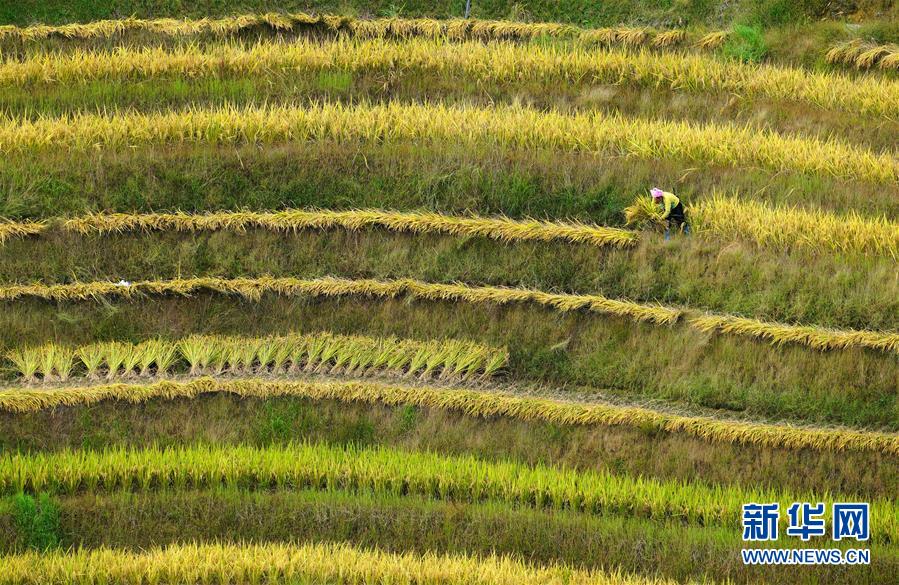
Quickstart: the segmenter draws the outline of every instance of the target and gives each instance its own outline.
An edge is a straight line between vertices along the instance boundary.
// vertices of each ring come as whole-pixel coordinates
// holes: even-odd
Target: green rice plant
[[[403,375],[408,367],[412,357],[418,353],[418,348],[415,343],[409,340],[404,340],[390,348],[385,349],[379,359],[384,360],[386,369],[398,376]]]
[[[294,337],[290,346],[290,352],[287,360],[288,364],[287,373],[297,373],[301,371],[308,362],[311,351],[311,346],[319,336],[304,336],[300,335]]]
[[[259,340],[255,347],[255,356],[254,361],[256,365],[254,369],[256,373],[267,373],[273,362],[276,346],[278,339],[270,336]]]
[[[427,365],[429,353],[426,347],[419,347],[417,348],[410,348],[414,352],[409,355],[406,364],[407,370],[404,377],[411,377]]]
[[[58,348],[53,344],[47,344],[37,348],[39,359],[39,366],[38,370],[41,375],[42,379],[45,383],[55,380],[54,372],[57,362],[56,352]]]
[[[335,140],[340,141],[442,143],[448,141],[476,145],[488,143],[507,148],[545,148],[563,152],[589,152],[595,156],[632,157],[643,159],[663,159],[735,167],[754,166],[773,172],[824,174],[838,178],[896,185],[899,181],[899,160],[890,153],[878,153],[831,138],[825,141],[806,137],[782,135],[749,127],[627,118],[597,111],[566,114],[556,111],[541,111],[516,105],[485,107],[431,104],[404,104],[393,102],[379,105],[330,103],[300,107],[295,105],[225,106],[216,108],[144,113],[136,112],[109,114],[77,113],[31,120],[8,118],[0,123],[0,153],[56,149],[86,152],[98,148],[114,149],[143,144],[199,143],[204,144],[268,144],[287,141]]]
[[[411,386],[365,381],[296,381],[256,379],[224,380],[201,378],[183,382],[164,380],[145,385],[124,384],[52,389],[0,389],[0,411],[23,413],[64,406],[92,405],[105,400],[120,400],[138,403],[155,399],[191,398],[207,394],[228,393],[243,397],[271,398],[289,396],[348,402],[381,403],[397,406],[407,405],[460,411],[475,417],[507,417],[528,421],[542,421],[562,425],[588,425],[627,426],[644,429],[657,429],[670,433],[680,433],[707,441],[794,450],[871,452],[899,458],[899,438],[898,434],[851,429],[798,427],[789,425],[714,418],[710,416],[688,416],[637,406],[591,402],[585,403],[500,392],[453,388],[432,388],[420,385]],[[488,364],[485,373],[494,373],[500,366],[490,370]]]
[[[437,583],[445,585],[498,585],[512,583],[520,585],[676,585],[674,581],[652,577],[629,576],[617,571],[584,570],[552,564],[538,567],[510,557],[400,553],[357,548],[345,543],[263,544],[189,543],[137,551],[103,548],[41,553],[29,552],[6,556],[3,560],[5,570],[0,580],[3,585],[94,585],[98,583],[138,583],[149,579],[153,583],[326,583],[337,585],[363,585]]]
[[[487,356],[486,364],[482,366],[483,371],[481,377],[484,379],[495,376],[499,372],[508,365],[508,352],[504,355],[496,353]],[[477,371],[470,369],[466,374],[466,379],[471,378]]]
[[[208,373],[210,364],[216,359],[216,351],[218,348],[211,338],[203,336],[195,335],[184,339],[179,340],[177,344],[177,350],[190,366],[189,374],[194,376]]]
[[[345,367],[359,350],[360,343],[357,338],[351,337],[346,339],[334,339],[332,344],[325,352],[322,356],[329,356],[329,359],[323,361],[318,371],[326,371],[331,374],[339,374],[343,372]]]
[[[332,336],[324,337],[324,342],[318,355],[318,365],[313,371],[319,373],[323,373],[329,370],[331,363],[340,352],[343,344],[341,339]]]
[[[817,501],[826,495],[661,480],[509,462],[484,461],[470,456],[442,456],[430,453],[381,448],[293,443],[266,447],[201,445],[169,448],[94,450],[0,454],[0,492],[10,494],[31,490],[70,495],[86,488],[93,492],[106,492],[130,487],[142,491],[170,487],[177,489],[202,489],[212,486],[255,488],[344,490],[394,495],[417,495],[443,500],[475,502],[487,499],[533,508],[574,511],[589,514],[621,513],[661,521],[674,519],[693,525],[739,526],[742,503],[755,501],[780,502],[783,509],[795,501]],[[890,543],[899,538],[899,503],[887,500],[871,501],[871,543]]]
[[[94,300],[105,297],[131,297],[135,294],[166,294],[186,296],[201,290],[236,295],[258,302],[263,294],[323,297],[358,296],[373,298],[396,298],[400,296],[428,301],[507,304],[512,303],[532,303],[563,312],[583,311],[630,319],[634,321],[659,325],[671,325],[681,321],[704,332],[719,332],[747,336],[777,344],[790,343],[822,350],[864,348],[891,353],[899,353],[899,333],[891,331],[843,330],[811,326],[765,322],[752,319],[608,298],[602,296],[555,293],[519,288],[428,283],[411,279],[384,281],[369,279],[352,280],[330,277],[307,280],[269,277],[226,279],[206,277],[165,281],[134,282],[126,289],[111,283],[66,284],[54,285],[0,285],[0,301],[8,302],[22,298],[37,298],[57,301]],[[255,348],[239,348],[248,352],[247,359],[255,361]],[[338,349],[326,343],[329,357]]]
[[[104,344],[99,343],[78,347],[75,352],[78,359],[85,367],[88,378],[93,379],[99,379],[99,373],[105,359]]]
[[[340,360],[335,362],[333,371],[340,371],[341,367],[346,375],[361,375],[359,371],[363,366],[363,364],[371,364],[375,358],[378,347],[378,341],[374,339],[360,336],[353,336],[344,353]]]
[[[143,352],[144,347],[141,344],[136,346],[131,346],[123,355],[124,359],[122,365],[124,378],[130,378],[136,376],[138,368],[144,359]]]
[[[232,338],[225,341],[224,348],[228,370],[231,374],[242,375],[252,373],[256,359],[258,340],[253,340]]]
[[[41,370],[42,360],[41,352],[39,348],[29,347],[15,349],[8,352],[7,357],[13,364],[26,383],[33,383],[37,381],[37,373]]]
[[[126,362],[130,362],[130,357],[134,352],[134,348],[129,344],[118,342],[106,342],[101,345],[104,358],[107,368],[107,374],[106,378],[110,380],[120,375],[133,368],[126,368]]]
[[[290,366],[291,357],[294,353],[299,342],[298,336],[279,337],[272,356],[272,365],[271,369],[273,374],[279,374],[287,371]]]
[[[451,340],[441,344],[434,343],[429,349],[429,354],[425,362],[425,367],[420,375],[420,379],[426,379],[431,377],[438,368],[442,366],[449,370],[449,366],[458,356],[461,350],[461,343],[455,340]]]
[[[139,354],[140,376],[145,377],[149,376],[154,373],[158,376],[162,376],[166,375],[178,359],[178,345],[159,339],[153,339],[138,345],[135,352]]]
[[[63,382],[68,381],[73,371],[75,364],[75,353],[72,348],[64,346],[54,346],[52,351],[53,363],[53,368],[58,379]]]

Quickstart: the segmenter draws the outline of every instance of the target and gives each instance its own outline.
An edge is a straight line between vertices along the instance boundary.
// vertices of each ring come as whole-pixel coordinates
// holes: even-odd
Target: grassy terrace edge
[[[840,429],[821,429],[718,419],[708,417],[671,414],[637,406],[573,402],[490,391],[424,386],[408,386],[391,383],[363,381],[324,381],[318,382],[257,379],[225,380],[206,377],[185,381],[164,380],[144,383],[123,383],[43,389],[14,388],[0,389],[0,410],[21,413],[61,407],[85,406],[108,400],[120,400],[136,403],[157,399],[195,398],[201,395],[223,393],[255,398],[296,397],[347,402],[380,403],[388,405],[413,405],[461,412],[468,416],[484,418],[503,417],[578,426],[597,425],[654,428],[673,433],[682,433],[710,442],[722,442],[797,450],[801,449],[873,452],[899,457],[899,434]]]
[[[260,277],[231,279],[203,277],[197,278],[124,283],[102,282],[63,284],[0,285],[0,301],[13,302],[20,299],[33,298],[55,301],[85,301],[113,297],[131,299],[146,295],[176,295],[187,296],[200,291],[237,295],[250,300],[259,300],[263,294],[271,293],[283,296],[316,296],[321,297],[362,296],[374,298],[393,298],[404,296],[414,299],[476,303],[533,303],[564,312],[583,310],[658,325],[672,325],[682,321],[688,326],[703,332],[739,335],[766,341],[774,345],[797,344],[817,350],[864,348],[889,353],[899,353],[899,332],[859,330],[845,330],[767,322],[738,316],[707,313],[655,304],[643,304],[626,300],[610,299],[598,294],[586,295],[555,293],[519,288],[428,283],[412,279],[389,280],[359,279],[354,280],[330,277],[312,279]]]
[[[0,60],[0,83],[20,86],[80,83],[95,80],[148,80],[176,75],[194,78],[295,70],[344,72],[413,70],[435,72],[468,79],[505,82],[525,80],[586,85],[627,83],[695,93],[714,92],[806,104],[828,110],[892,119],[899,113],[898,82],[880,78],[856,79],[836,73],[820,73],[773,65],[750,65],[698,55],[664,54],[569,47],[471,43],[457,44],[415,39],[397,42],[383,40],[319,42],[301,39],[291,42],[260,42],[248,47],[236,45],[129,49],[31,55],[23,60]]]
[[[524,585],[545,583],[611,585],[674,585],[673,581],[644,577],[629,577],[621,574],[578,570],[560,566],[536,568],[511,558],[404,554],[396,554],[355,548],[345,544],[265,545],[183,544],[136,553],[112,549],[80,550],[68,552],[28,553],[0,557],[0,583],[6,585],[51,584],[85,585],[105,581],[124,583],[141,583],[150,577],[153,582],[177,583],[222,582],[320,582],[356,584],[440,582],[450,584],[481,583],[495,585],[512,582]]]
[[[98,148],[124,148],[141,144],[269,144],[283,141],[348,140],[358,139],[371,142],[418,140],[427,142],[448,141],[474,145],[488,143],[498,147],[540,148],[645,159],[672,159],[736,167],[757,166],[768,170],[818,174],[896,186],[899,181],[899,159],[889,154],[878,154],[834,140],[823,141],[785,136],[770,132],[725,126],[639,120],[594,113],[567,115],[514,106],[489,108],[410,104],[354,105],[327,103],[306,108],[293,106],[224,107],[152,114],[126,113],[115,115],[77,114],[31,121],[7,118],[0,123],[0,152],[11,153],[60,147],[88,153]]]
[[[345,540],[344,534],[354,534],[350,545],[367,550],[370,546],[384,552],[484,556],[516,555],[534,567],[564,563],[580,569],[609,570],[671,578],[683,582],[695,579],[705,583],[764,576],[765,583],[798,585],[798,573],[776,567],[743,566],[737,555],[729,554],[741,547],[740,533],[729,528],[683,526],[676,522],[663,523],[622,516],[589,516],[566,511],[541,511],[492,503],[462,505],[416,497],[312,491],[247,492],[222,488],[200,491],[91,494],[46,499],[59,505],[62,550],[113,548],[135,551],[188,542],[236,542],[234,534],[241,534],[239,545],[273,543],[328,543]],[[878,562],[868,568],[854,567],[850,574],[837,567],[796,567],[805,585],[838,573],[848,583],[870,583],[875,575],[890,575],[899,562],[897,547],[872,545],[872,555]],[[14,505],[32,496],[19,495],[0,499],[0,550],[17,554],[35,533],[12,525]],[[807,546],[815,544],[780,540],[779,547]],[[643,554],[635,558],[632,547],[641,547]],[[214,516],[203,512],[215,507]],[[452,524],[453,531],[439,529]]]
[[[708,485],[677,480],[659,480],[594,471],[580,471],[508,461],[486,461],[470,456],[443,456],[431,453],[381,447],[335,446],[322,443],[288,443],[270,447],[197,445],[187,447],[64,451],[32,454],[12,453],[0,457],[0,492],[6,494],[44,492],[62,495],[86,492],[129,490],[196,489],[219,486],[248,489],[343,489],[354,492],[425,496],[436,499],[466,502],[495,501],[539,509],[569,509],[588,514],[605,514],[617,512],[655,520],[676,519],[690,525],[738,526],[742,503],[754,501],[779,501],[784,508],[792,501],[817,501],[810,495],[787,490]],[[889,544],[899,540],[899,507],[885,498],[871,501],[871,542]]]

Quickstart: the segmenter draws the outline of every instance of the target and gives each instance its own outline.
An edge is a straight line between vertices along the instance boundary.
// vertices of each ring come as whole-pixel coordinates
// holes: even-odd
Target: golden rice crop
[[[47,491],[62,494],[123,490],[200,489],[211,487],[341,490],[396,495],[418,495],[436,499],[469,502],[489,500],[542,509],[567,509],[589,514],[620,513],[657,520],[675,519],[691,524],[739,527],[741,504],[754,501],[781,502],[783,509],[794,501],[818,501],[813,495],[733,486],[717,486],[612,474],[608,472],[583,471],[514,462],[493,462],[470,456],[443,456],[427,452],[326,444],[290,443],[265,447],[200,445],[165,448],[86,450],[29,453],[9,452],[0,455],[0,494]],[[871,541],[894,542],[899,535],[899,504],[889,500],[871,501]]]
[[[598,29],[587,29],[567,24],[548,22],[529,23],[497,20],[470,19],[392,18],[360,19],[343,15],[296,13],[265,13],[193,20],[128,18],[117,20],[103,20],[82,24],[15,26],[0,26],[0,39],[14,39],[27,42],[53,37],[76,39],[107,38],[135,31],[178,37],[202,35],[229,36],[245,30],[265,26],[277,31],[291,31],[318,30],[324,32],[349,34],[358,38],[414,37],[460,39],[476,39],[482,41],[509,40],[529,40],[541,37],[565,38],[585,43],[621,44],[627,46],[648,45],[665,48],[681,44],[689,37],[688,33],[680,29],[657,30],[625,27]],[[717,49],[724,42],[713,42],[708,39],[727,38],[727,31],[709,33],[698,38],[695,47],[706,49]]]
[[[82,234],[161,230],[193,232],[198,231],[228,230],[241,232],[252,227],[282,232],[293,232],[306,229],[330,229],[337,228],[355,230],[376,227],[398,232],[425,233],[441,233],[456,236],[479,236],[506,242],[517,241],[549,241],[558,240],[602,246],[625,247],[636,244],[637,234],[631,231],[576,222],[555,222],[532,220],[515,220],[504,217],[493,218],[477,216],[452,216],[429,212],[403,212],[368,209],[343,211],[323,210],[287,210],[275,212],[229,211],[204,214],[168,213],[131,214],[115,213],[91,214],[62,222],[63,229]]]
[[[250,300],[259,300],[263,294],[291,296],[335,297],[351,295],[378,298],[394,298],[402,296],[420,300],[499,304],[530,303],[564,312],[581,310],[660,325],[675,324],[686,314],[686,324],[702,331],[736,334],[769,341],[774,344],[795,343],[822,350],[865,348],[892,353],[899,352],[899,333],[888,331],[846,330],[766,322],[729,315],[720,315],[624,300],[610,299],[598,294],[586,295],[548,292],[522,288],[429,283],[410,279],[384,281],[369,279],[354,280],[331,277],[304,280],[290,277],[277,278],[271,277],[225,279],[207,277],[161,281],[144,281],[125,284],[108,282],[62,284],[0,285],[0,301],[11,301],[28,297],[56,301],[100,300],[105,297],[136,298],[141,296],[166,294],[188,296],[201,291],[239,295]]]
[[[730,31],[714,31],[704,35],[696,42],[696,46],[702,49],[709,50],[717,49],[724,45],[730,35]]]
[[[565,312],[583,310],[629,318],[638,321],[669,325],[679,319],[681,311],[667,307],[611,299],[598,295],[582,295],[546,292],[528,289],[457,284],[433,284],[410,279],[383,281],[368,279],[353,280],[329,277],[306,280],[288,277],[282,278],[265,277],[228,279],[204,277],[163,281],[145,281],[126,284],[100,282],[48,285],[0,285],[0,302],[29,297],[60,301],[96,300],[106,297],[135,298],[144,295],[170,294],[188,296],[196,292],[205,291],[239,295],[250,300],[257,300],[264,294],[269,293],[287,296],[307,295],[312,296],[336,296],[357,295],[385,298],[404,296],[423,300],[502,304],[530,302]]]
[[[814,210],[805,210],[794,207],[771,207],[759,202],[716,194],[689,207],[690,218],[698,234],[711,234],[727,238],[742,238],[760,245],[778,248],[806,248],[816,250],[881,255],[899,259],[899,224],[891,222],[884,217],[876,218],[862,216],[857,213],[837,214]]]
[[[633,83],[699,93],[715,92],[800,102],[830,109],[895,117],[899,112],[898,82],[884,78],[856,79],[834,72],[810,72],[799,68],[769,65],[754,65],[693,54],[639,52],[550,45],[528,46],[505,42],[486,44],[475,42],[451,43],[417,39],[396,42],[382,39],[323,42],[302,39],[289,43],[275,41],[261,42],[249,47],[241,45],[188,46],[168,49],[157,47],[134,48],[122,47],[112,51],[83,51],[38,53],[24,60],[8,59],[0,62],[0,82],[13,84],[82,82],[94,79],[148,78],[169,75],[265,74],[271,72],[336,69],[353,71],[411,69],[505,82],[529,80],[570,84]]]
[[[274,543],[258,544],[189,543],[135,551],[102,548],[44,552],[30,552],[0,557],[0,583],[7,585],[94,585],[101,583],[207,584],[216,583],[327,583],[335,585],[418,585],[429,583],[447,585],[545,585],[677,585],[671,580],[648,577],[626,576],[620,573],[578,569],[552,564],[536,567],[509,557],[396,553],[357,548],[345,543],[291,544]]]
[[[899,353],[899,333],[856,330],[841,330],[818,327],[764,322],[756,319],[727,315],[706,314],[688,317],[687,322],[690,326],[706,332],[717,332],[750,336],[768,341],[774,345],[795,344],[803,345],[819,350],[835,350],[861,347],[891,353]]]
[[[663,227],[667,222],[662,218],[662,211],[659,206],[655,203],[651,197],[643,196],[638,196],[631,205],[624,209],[625,221],[627,226],[635,226],[641,229],[655,229]],[[691,220],[694,218],[691,212]]]
[[[889,456],[899,456],[899,434],[857,430],[812,428],[671,414],[642,407],[595,403],[583,403],[467,389],[401,385],[368,381],[300,381],[253,379],[227,380],[201,378],[188,381],[162,381],[146,384],[125,384],[47,389],[0,389],[0,410],[16,413],[33,412],[44,409],[90,405],[107,400],[119,400],[137,403],[155,399],[192,398],[207,394],[224,393],[263,399],[288,396],[324,400],[405,405],[460,411],[468,416],[485,418],[506,417],[528,421],[538,421],[570,426],[629,426],[643,429],[655,428],[665,432],[686,434],[707,441],[796,450],[876,452]]]
[[[849,41],[835,45],[827,52],[826,59],[827,63],[849,65],[861,69],[867,69],[877,66],[882,69],[891,70],[899,70],[899,44],[889,44],[879,45],[858,39],[854,39]]]
[[[254,338],[211,336],[194,336],[176,341],[154,339],[140,344],[106,343],[73,348],[54,344],[16,349],[8,352],[7,359],[28,383],[38,382],[37,373],[43,382],[64,381],[75,372],[97,380],[103,373],[108,380],[152,375],[165,376],[188,366],[190,375],[231,373],[239,375],[254,374],[280,374],[299,371],[363,376],[376,374],[426,378],[437,377],[468,380],[493,376],[508,363],[508,352],[504,349],[454,339],[423,341],[316,333],[312,334]]]
[[[25,237],[39,234],[43,232],[47,227],[44,222],[25,221],[26,222],[14,222],[5,220],[0,217],[0,244],[5,243],[8,239]]]
[[[126,148],[143,144],[197,143],[220,144],[329,140],[456,142],[464,144],[485,144],[513,148],[541,148],[592,153],[599,156],[624,156],[648,159],[673,159],[734,166],[759,166],[775,171],[793,171],[889,183],[899,182],[899,159],[889,154],[879,154],[830,139],[826,141],[780,135],[774,132],[720,125],[696,125],[688,123],[635,119],[595,112],[567,115],[516,106],[480,107],[391,103],[375,105],[320,104],[305,108],[294,106],[256,106],[244,108],[187,109],[179,112],[103,114],[74,113],[57,118],[9,119],[0,124],[0,152],[50,148],[89,151],[99,148]]]

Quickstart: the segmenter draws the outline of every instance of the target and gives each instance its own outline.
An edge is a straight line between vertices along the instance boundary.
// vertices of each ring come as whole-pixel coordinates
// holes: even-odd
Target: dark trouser
[[[690,234],[690,229],[685,216],[685,211],[682,203],[678,203],[671,211],[668,217],[668,229],[666,229],[665,235],[666,239],[670,237],[670,231],[672,227],[676,227],[679,231],[683,231],[684,234]]]

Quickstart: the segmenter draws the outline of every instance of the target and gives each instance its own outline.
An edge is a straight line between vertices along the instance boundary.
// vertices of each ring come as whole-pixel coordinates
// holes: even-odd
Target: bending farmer
[[[664,206],[664,210],[662,218],[667,220],[668,224],[665,233],[665,240],[670,239],[670,232],[672,225],[682,230],[684,234],[690,234],[690,228],[685,216],[684,208],[679,198],[672,193],[663,191],[658,188],[652,188],[651,192],[653,199],[656,203]]]

